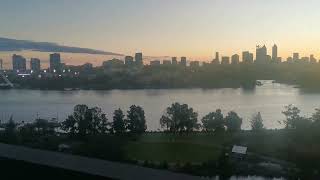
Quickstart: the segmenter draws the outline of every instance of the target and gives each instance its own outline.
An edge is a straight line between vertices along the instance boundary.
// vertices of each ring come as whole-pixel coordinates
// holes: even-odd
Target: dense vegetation
[[[310,89],[320,89],[319,83],[313,83],[319,81],[320,64],[304,63],[288,63],[252,64],[242,64],[219,65],[207,64],[197,67],[185,67],[176,65],[145,66],[140,69],[132,68],[125,66],[114,69],[106,69],[102,67],[95,68],[91,71],[82,71],[77,75],[65,73],[61,76],[50,76],[42,75],[42,79],[36,75],[22,78],[11,75],[9,77],[14,83],[19,84],[21,88],[46,89],[81,88],[82,89],[132,89],[155,88],[237,88],[241,87],[246,88],[254,88],[256,80],[271,79],[283,83],[294,84],[303,88]]]
[[[166,111],[159,121],[164,130],[159,132],[146,132],[146,122],[143,107],[132,105],[126,113],[120,109],[115,110],[111,121],[107,115],[97,107],[90,108],[85,105],[76,105],[74,111],[66,120],[60,123],[41,119],[37,119],[32,123],[16,124],[12,118],[6,123],[0,125],[5,129],[0,134],[0,141],[7,143],[17,144],[58,151],[61,144],[67,144],[70,148],[65,152],[111,160],[135,163],[149,167],[169,169],[199,175],[206,175],[210,176],[218,174],[227,176],[236,174],[243,175],[254,175],[300,177],[308,179],[313,179],[319,177],[320,161],[320,146],[317,140],[320,136],[320,109],[316,109],[314,114],[310,117],[302,117],[298,108],[291,105],[286,106],[283,113],[286,118],[282,123],[285,128],[280,130],[264,130],[262,114],[258,113],[253,115],[251,121],[252,130],[248,131],[241,130],[242,118],[232,111],[225,115],[218,109],[206,115],[199,120],[196,112],[186,104],[173,103]],[[247,146],[249,150],[248,158],[240,161],[235,161],[227,155],[234,144]],[[268,161],[282,165],[283,170],[274,170],[263,167],[259,163]]]

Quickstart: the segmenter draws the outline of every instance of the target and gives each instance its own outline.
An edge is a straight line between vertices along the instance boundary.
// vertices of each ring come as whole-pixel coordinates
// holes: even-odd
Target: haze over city
[[[320,56],[316,43],[320,38],[320,26],[316,23],[320,16],[318,9],[320,2],[315,0],[311,0],[307,2],[296,0],[270,0],[267,4],[261,0],[252,1],[248,0],[235,1],[229,0],[209,0],[193,1],[165,0],[161,1],[147,0],[131,1],[127,0],[119,1],[115,0],[105,1],[94,0],[90,1],[81,0],[77,1],[65,1],[61,0],[53,1],[29,0],[31,1],[2,0],[0,10],[0,18],[1,24],[0,37],[43,42],[53,42],[68,46],[88,48],[129,55],[142,51],[146,56],[186,56],[190,59],[204,61],[212,60],[215,51],[219,51],[221,55],[230,56],[235,53],[239,54],[243,51],[255,52],[255,45],[266,45],[269,50],[274,43],[279,45],[279,56],[285,59],[293,53],[298,52],[303,56],[314,54],[316,58]],[[66,54],[63,58],[72,61],[88,59],[87,55]],[[24,56],[47,58],[47,54],[32,52],[23,52]],[[0,58],[9,61],[13,52],[0,52]],[[88,61],[95,61],[106,60],[106,56],[92,55]]]

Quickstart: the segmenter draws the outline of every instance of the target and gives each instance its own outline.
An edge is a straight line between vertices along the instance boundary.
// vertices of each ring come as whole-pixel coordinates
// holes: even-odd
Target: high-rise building
[[[13,70],[16,72],[25,72],[26,70],[26,59],[22,56],[14,54],[12,57]]]
[[[299,55],[299,53],[293,53],[293,60],[294,62],[298,62],[300,58]]]
[[[59,53],[52,53],[54,54],[50,54],[50,70],[53,72],[60,71],[61,69],[61,58]]]
[[[0,59],[0,70],[3,70],[3,61],[4,60]]]
[[[180,65],[185,66],[187,66],[187,58],[185,57],[181,57]]]
[[[212,64],[220,64],[219,52],[216,52],[215,55],[215,59],[213,59]]]
[[[267,49],[265,45],[263,47],[257,46],[256,49],[256,62],[259,63],[266,63],[268,60],[267,53]]]
[[[233,56],[232,54],[231,60],[231,64],[239,64],[240,60],[240,58],[238,54],[234,54]]]
[[[130,66],[134,64],[134,58],[131,56],[125,56],[125,65],[126,65]]]
[[[278,48],[276,44],[272,47],[272,59],[273,61],[277,61],[278,59]]]
[[[135,56],[135,62],[137,66],[143,66],[143,54],[141,53],[136,53]]]
[[[226,56],[222,56],[221,60],[221,64],[230,64],[230,57]]]
[[[247,63],[253,63],[253,54],[248,51],[244,51],[243,53],[242,51],[242,62]]]
[[[177,57],[172,57],[171,63],[173,64],[171,65],[177,65],[178,64]]]
[[[41,67],[40,60],[41,59],[35,58],[31,58],[30,63],[30,69],[34,72],[40,72]]]

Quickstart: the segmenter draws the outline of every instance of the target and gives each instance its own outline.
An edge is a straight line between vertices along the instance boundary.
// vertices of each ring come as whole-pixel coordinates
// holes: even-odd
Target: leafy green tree
[[[145,132],[147,128],[146,124],[145,113],[142,107],[134,105],[132,105],[127,113],[128,130],[132,133],[137,133],[139,134]]]
[[[188,108],[190,107],[186,104],[175,103],[166,109],[166,113],[161,117],[160,122],[161,127],[166,129],[171,132],[189,132],[199,128],[199,125],[197,121],[198,113],[194,112],[193,108]]]
[[[241,130],[242,121],[242,117],[241,119],[236,112],[232,111],[228,113],[228,114],[225,118],[225,124],[227,128],[227,130],[231,132],[235,132]]]
[[[298,122],[300,118],[301,119],[300,113],[300,109],[299,109],[291,104],[287,106],[285,106],[285,111],[281,112],[285,115],[286,118],[287,119],[282,122],[285,124],[285,128],[288,129],[295,129],[297,125],[297,120]]]
[[[257,114],[253,115],[253,116],[250,122],[251,123],[251,127],[253,131],[260,131],[264,129],[263,120],[261,115],[259,111]]]
[[[202,121],[203,127],[206,131],[224,131],[225,129],[224,124],[224,120],[223,115],[220,109],[217,109],[216,112],[212,112],[203,117],[201,121]]]
[[[126,122],[124,118],[126,116],[122,113],[124,112],[120,109],[114,111],[113,121],[112,128],[114,133],[118,134],[122,134],[126,132]]]
[[[68,116],[68,118],[63,122],[62,123],[62,129],[69,133],[73,135],[78,135],[82,137],[83,137],[87,135],[98,134],[103,134],[108,132],[108,128],[109,124],[107,119],[106,114],[104,114],[100,108],[96,107],[92,108],[88,108],[88,106],[84,105],[76,105],[74,109],[74,111],[72,115]]]

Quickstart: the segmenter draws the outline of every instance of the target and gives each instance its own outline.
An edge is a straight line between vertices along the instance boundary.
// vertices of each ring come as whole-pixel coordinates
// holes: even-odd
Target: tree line
[[[112,121],[108,119],[106,114],[98,107],[89,107],[86,105],[76,105],[72,114],[67,117],[66,120],[60,123],[48,121],[40,118],[35,120],[35,122],[26,124],[20,127],[20,131],[25,132],[34,131],[41,135],[42,134],[52,134],[59,128],[70,135],[83,137],[88,135],[109,134],[116,134],[116,135],[129,133],[138,134],[142,134],[147,130],[146,119],[144,109],[140,106],[132,105],[126,113],[120,108],[115,110],[113,114]],[[166,108],[165,112],[160,119],[160,126],[164,132],[179,133],[186,133],[196,131],[200,131],[217,133],[226,131],[229,132],[236,132],[241,130],[243,119],[235,111],[229,111],[225,117],[220,108],[203,116],[199,122],[198,118],[198,114],[193,108],[186,104],[181,104],[177,102]],[[300,115],[300,110],[296,107],[292,105],[287,105],[282,113],[286,116],[285,120],[278,122],[281,124],[288,130],[305,129],[314,125],[320,126],[320,109],[316,109],[312,117],[305,117]],[[260,111],[259,113],[253,115],[250,121],[252,131],[260,131],[265,129]],[[2,124],[1,125],[8,133],[12,133],[17,128],[18,124],[14,122],[12,116],[8,123]]]

